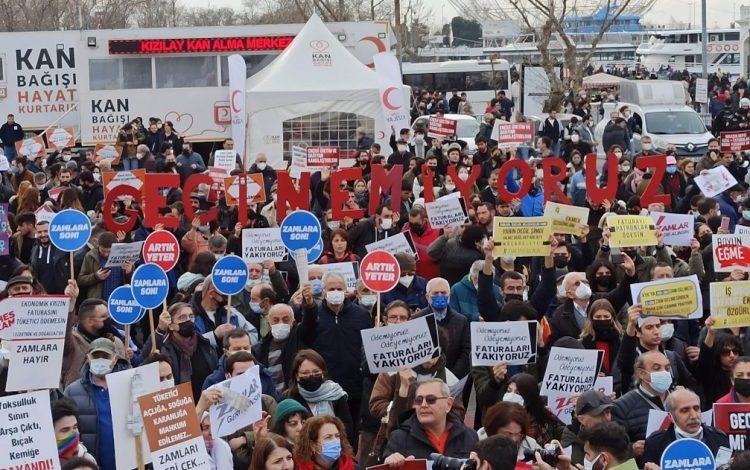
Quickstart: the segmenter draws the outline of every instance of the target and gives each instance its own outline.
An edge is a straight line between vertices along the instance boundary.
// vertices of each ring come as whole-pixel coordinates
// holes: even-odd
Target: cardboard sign
[[[646,438],[647,438],[657,431],[664,431],[668,429],[672,423],[671,416],[666,411],[654,409],[650,409],[648,417],[646,431]],[[713,410],[708,410],[701,413],[702,422],[707,425],[711,425],[713,418]]]
[[[234,255],[226,255],[215,262],[211,276],[215,289],[220,293],[224,295],[235,295],[242,291],[247,283],[249,275],[248,267],[243,259]]]
[[[695,183],[701,190],[706,197],[711,197],[715,196],[737,184],[737,181],[732,174],[728,171],[724,165],[718,165],[708,171],[695,177]],[[750,132],[750,131],[741,131],[744,132]]]
[[[644,317],[658,317],[664,319],[680,320],[702,318],[703,312],[702,298],[699,281],[696,275],[691,276],[656,280],[648,282],[631,284],[630,288],[633,301],[642,305]]]
[[[547,396],[548,405],[550,409],[561,421],[567,425],[572,424],[572,418],[575,413],[575,402],[578,397],[564,396],[558,396],[552,393]],[[610,396],[613,391],[613,376],[607,376],[605,377],[598,377],[594,385],[594,389],[605,395]]]
[[[307,165],[307,154],[306,147],[300,146],[292,146],[292,157],[290,171],[290,176],[293,178],[299,178],[303,172],[311,172]]]
[[[60,127],[56,128],[47,129],[45,133],[48,146],[51,150],[60,149],[67,147],[75,147],[75,132],[74,128],[64,128]]]
[[[113,321],[120,325],[128,325],[138,323],[145,313],[145,310],[138,304],[133,295],[132,289],[130,285],[125,285],[117,287],[113,290],[108,299],[108,310]]]
[[[88,243],[92,229],[91,222],[87,215],[75,209],[69,209],[58,212],[49,223],[49,237],[52,244],[61,251],[70,252],[74,252],[80,250]]]
[[[580,236],[584,227],[588,225],[589,212],[589,208],[562,204],[549,201],[545,203],[544,212],[544,217],[549,217],[552,221],[552,233],[568,234]]]
[[[346,283],[348,292],[355,292],[357,287],[359,271],[358,268],[358,262],[342,262],[338,263],[334,263],[315,265],[315,267],[320,269],[323,271],[324,275],[329,272],[334,272],[340,274],[344,279]]]
[[[376,328],[361,330],[362,343],[371,373],[394,372],[403,367],[414,367],[429,361],[438,349],[437,330],[434,315],[430,315],[405,322]]]
[[[135,300],[145,309],[153,309],[158,307],[165,301],[169,291],[169,283],[166,272],[160,266],[150,263],[139,266],[132,275],[132,287]]]
[[[708,88],[708,80],[704,78],[696,78],[695,83],[695,101],[699,103],[709,103]]]
[[[230,173],[235,170],[236,166],[236,152],[233,150],[227,150],[221,149],[214,152],[214,167],[220,168],[224,170],[228,173]]]
[[[95,146],[94,153],[94,160],[98,162],[102,160],[110,160],[112,165],[116,165],[120,163],[120,159],[124,148],[120,145],[106,144],[100,143]]]
[[[20,297],[7,298],[0,303],[0,310],[2,317],[14,320],[10,337],[10,351],[6,391],[14,391],[45,389],[54,389],[59,387],[70,298],[63,296],[24,296]]]
[[[715,323],[715,328],[728,328],[735,327],[750,326],[750,281],[734,281],[730,282],[710,282],[710,289],[711,310]]]
[[[134,264],[139,260],[144,242],[143,240],[139,242],[123,243],[113,243],[111,249],[110,254],[104,268],[121,267],[128,263]]]
[[[750,149],[750,130],[741,130],[737,131],[720,132],[720,148],[721,152],[739,152]]]
[[[559,396],[574,396],[579,395],[589,390],[593,387],[602,365],[603,351],[597,350],[573,349],[556,347],[552,347],[549,355],[549,359],[542,384],[540,394],[544,396],[553,393]]]
[[[25,139],[15,142],[15,146],[17,154],[23,156],[31,158],[38,156],[42,157],[46,156],[46,147],[42,136],[37,135],[27,139]]]
[[[750,235],[750,227],[738,224],[736,225],[735,226],[735,234],[740,235],[746,236]]]
[[[146,169],[140,169],[138,170],[127,170],[112,172],[104,172],[102,175],[102,183],[105,196],[110,191],[118,186],[129,186],[141,193],[145,185],[146,173]],[[125,195],[118,198],[121,200],[125,198]]]
[[[0,469],[15,470],[39,469],[50,470],[60,470],[61,466],[59,460],[55,435],[50,409],[50,403],[49,392],[45,390],[3,397],[0,398]]]
[[[606,221],[611,233],[610,240],[610,247],[617,248],[638,247],[653,246],[657,245],[657,240],[654,222],[649,216],[631,215],[610,215]]]
[[[253,174],[247,174],[245,181],[247,192],[247,200],[248,204],[253,204],[265,202],[267,198],[264,184],[263,175],[258,172]],[[228,206],[234,206],[239,204],[240,196],[240,184],[241,176],[231,176],[225,179],[224,183],[226,202]]]
[[[429,117],[428,132],[427,136],[433,138],[452,139],[456,137],[458,121],[452,119],[433,117]]]
[[[493,226],[493,233],[494,245],[493,254],[495,258],[503,256],[546,256],[550,254],[550,238],[552,231],[552,219],[545,217],[519,217],[515,218],[503,217],[494,217]]]
[[[508,147],[522,145],[534,141],[535,129],[533,123],[517,122],[509,122],[496,119],[491,136],[492,139],[498,142],[498,147]]]
[[[320,222],[316,216],[309,211],[297,210],[288,214],[284,219],[280,225],[281,239],[284,245],[290,252],[294,252],[299,249],[310,250],[315,246],[322,237],[322,230]]]
[[[750,429],[750,403],[714,403],[713,408],[714,426],[728,435],[731,451],[742,451],[746,449],[746,438]]]
[[[211,190],[214,194],[225,191],[224,185],[224,181],[229,177],[229,172],[222,168],[212,166],[207,168],[207,169],[204,173],[212,179],[213,183],[211,187]]]
[[[202,434],[200,423],[196,414],[192,393],[192,387],[190,383],[184,383],[177,386],[138,397],[138,402],[143,418],[143,424],[147,437],[155,470],[166,470],[178,468],[185,468],[205,470],[210,470],[212,467]]]
[[[716,467],[714,455],[707,445],[700,440],[689,438],[681,438],[670,443],[663,452],[660,461],[660,468],[665,469],[714,470]]]
[[[49,197],[54,200],[54,201],[59,203],[59,199],[61,195],[67,188],[62,186],[57,186],[57,187],[49,189],[48,192]]]
[[[339,147],[327,146],[321,147],[307,147],[306,152],[306,163],[307,167],[322,167],[332,169],[338,167],[340,156],[340,151]]]
[[[256,365],[240,375],[219,383],[214,387],[223,387],[225,391],[225,397],[220,403],[212,405],[209,409],[212,434],[214,438],[225,437],[261,419],[262,415],[261,392],[261,385],[259,373],[259,366]],[[240,395],[239,400],[228,400],[230,395]],[[237,406],[242,402],[243,406]],[[227,388],[231,392],[226,392]]]
[[[167,272],[173,269],[179,260],[180,252],[180,245],[176,237],[173,233],[166,230],[157,230],[148,235],[143,244],[142,250],[143,258],[145,263],[152,263],[157,265]]]
[[[138,467],[135,450],[136,446],[136,439],[140,439],[143,453],[143,463],[147,464],[152,462],[152,456],[149,450],[146,437],[143,433],[141,410],[138,401],[139,396],[160,390],[159,367],[158,361],[143,366],[112,373],[106,375],[107,389],[109,396],[112,419],[112,427],[115,444],[115,455],[117,468],[123,468],[134,469]],[[138,437],[133,434],[137,431]]]
[[[509,321],[505,322],[471,322],[471,328],[472,366],[494,366],[501,362],[505,362],[509,365],[524,365],[536,362],[537,346],[537,335],[538,323],[534,321]]]
[[[430,224],[433,228],[438,229],[450,226],[459,226],[469,222],[469,219],[464,199],[461,197],[448,197],[444,196],[432,202],[426,202],[425,206]]]
[[[378,241],[366,245],[366,249],[368,253],[377,250],[383,250],[393,254],[401,252],[409,254],[415,257],[415,260],[420,260],[410,232],[400,232],[400,233]]]
[[[265,260],[271,260],[275,262],[283,261],[287,255],[287,251],[281,239],[280,228],[251,228],[242,230],[242,258],[247,262],[261,263]]]
[[[694,217],[689,214],[678,214],[659,212],[654,211],[649,214],[654,223],[655,227],[661,231],[664,237],[664,244],[674,246],[690,246],[691,241],[694,237]]]
[[[362,260],[360,264],[360,276],[364,285],[373,292],[380,293],[388,292],[393,289],[398,285],[400,277],[400,267],[397,260],[391,253],[381,250],[377,250],[368,253]]]
[[[712,234],[712,245],[714,269],[715,272],[731,272],[736,270],[740,270],[746,272],[750,272],[750,237],[741,235],[729,234]]]

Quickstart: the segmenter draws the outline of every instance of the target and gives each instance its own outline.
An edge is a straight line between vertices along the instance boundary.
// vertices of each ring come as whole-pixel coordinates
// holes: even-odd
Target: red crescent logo
[[[231,103],[232,111],[235,113],[240,113],[240,108],[239,106],[235,104],[235,100],[238,95],[241,96],[241,90],[234,90],[231,95]]]
[[[376,47],[377,53],[384,52],[386,51],[386,47],[383,41],[377,37],[373,36],[367,36],[359,40],[360,43],[365,41],[370,42]],[[366,63],[367,67],[374,68],[374,62],[371,62],[367,64]]]
[[[389,101],[389,97],[392,92],[397,90],[397,88],[395,87],[389,87],[384,91],[383,96],[383,103],[386,108],[393,111],[397,110],[402,106],[393,104]]]
[[[378,131],[378,139],[380,140],[385,139],[385,132],[383,131]]]

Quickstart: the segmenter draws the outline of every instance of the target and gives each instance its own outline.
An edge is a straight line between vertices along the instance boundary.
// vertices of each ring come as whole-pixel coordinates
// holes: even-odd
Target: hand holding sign
[[[80,250],[88,243],[92,229],[91,222],[87,215],[77,210],[72,209],[68,209],[57,213],[52,219],[49,224],[49,237],[52,244],[61,251],[70,252],[70,279],[74,279],[74,252]]]

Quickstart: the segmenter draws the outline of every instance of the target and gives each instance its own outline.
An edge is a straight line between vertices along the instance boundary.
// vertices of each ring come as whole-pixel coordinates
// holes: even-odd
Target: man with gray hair
[[[480,316],[478,301],[478,290],[479,274],[482,270],[484,266],[484,260],[477,260],[471,266],[469,273],[465,276],[456,284],[451,287],[450,296],[450,308],[455,312],[463,315],[470,321],[478,321]],[[494,296],[495,302],[501,302],[502,298],[499,287],[493,283],[492,288],[492,292]]]
[[[358,425],[363,378],[361,373],[362,343],[361,330],[373,328],[373,320],[364,308],[347,298],[345,280],[339,273],[329,272],[323,276],[323,299],[319,304],[314,301],[311,283],[304,283],[302,287],[302,300],[303,320],[300,327],[302,338],[305,344],[322,355],[327,365],[329,378],[339,384],[347,393],[349,407],[353,423]]]
[[[722,446],[730,450],[729,437],[718,429],[704,424],[702,419],[700,399],[693,391],[686,389],[679,389],[672,392],[666,399],[664,403],[665,409],[670,415],[672,423],[666,430],[656,432],[647,438],[645,444],[645,452],[643,458],[644,463],[659,464],[661,456],[667,446],[678,439],[689,438],[700,440],[708,446],[714,456]]]
[[[300,333],[300,326],[296,324],[293,309],[288,304],[278,303],[270,307],[266,316],[270,328],[269,332],[261,337],[261,341],[252,347],[252,352],[259,362],[266,366],[271,374],[279,394],[286,388],[291,378],[294,358],[298,350],[306,348],[301,342]]]
[[[213,253],[217,260],[224,256],[226,254],[227,244],[227,240],[221,233],[217,233],[210,236],[208,242],[208,246],[209,250]]]

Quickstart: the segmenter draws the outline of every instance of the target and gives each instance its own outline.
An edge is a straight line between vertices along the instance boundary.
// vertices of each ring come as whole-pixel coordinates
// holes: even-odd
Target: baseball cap
[[[580,395],[576,402],[575,410],[577,415],[599,416],[605,410],[614,406],[610,397],[596,390],[590,390]]]
[[[6,289],[18,284],[26,284],[33,285],[33,280],[31,277],[18,275],[11,278],[8,282],[6,286]]]
[[[107,338],[98,338],[90,343],[89,349],[89,353],[100,352],[104,352],[112,356],[116,354],[114,342]]]

